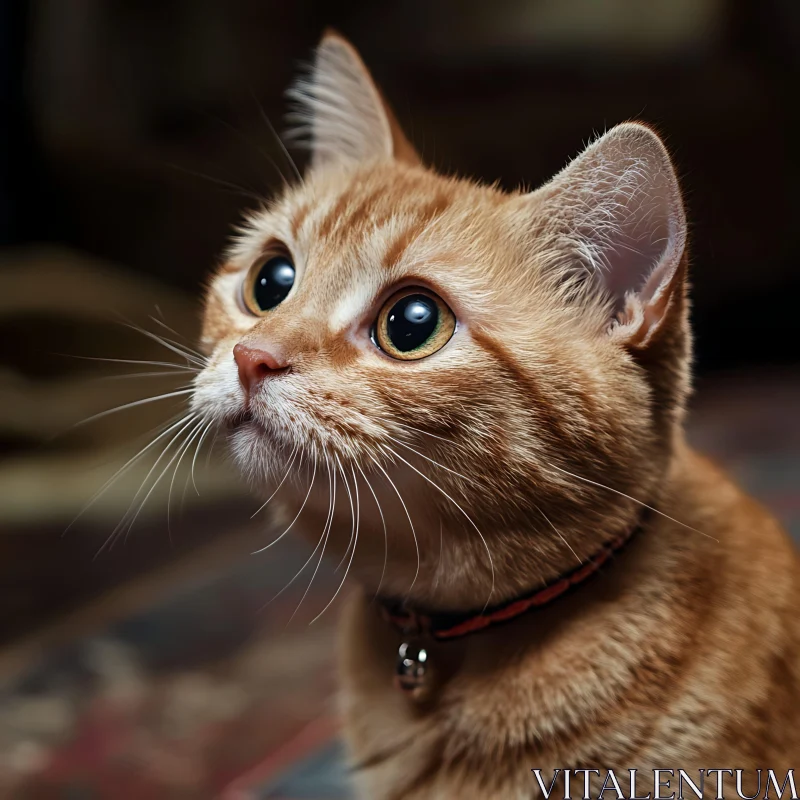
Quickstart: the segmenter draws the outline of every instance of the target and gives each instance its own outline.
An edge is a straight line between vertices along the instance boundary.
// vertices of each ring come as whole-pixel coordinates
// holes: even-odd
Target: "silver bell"
[[[428,654],[427,650],[416,642],[403,642],[399,647],[396,665],[395,681],[400,689],[407,692],[412,692],[424,688],[427,669]]]

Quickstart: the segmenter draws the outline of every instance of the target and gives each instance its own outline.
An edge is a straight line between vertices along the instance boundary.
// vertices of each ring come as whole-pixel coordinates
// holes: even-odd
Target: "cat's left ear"
[[[420,158],[405,136],[391,110],[354,47],[337,32],[329,30],[324,35],[317,49],[314,64],[309,76],[300,80],[288,93],[297,104],[297,111],[291,118],[298,123],[294,133],[301,136],[310,134],[311,163],[314,168],[329,163],[395,159],[414,164],[420,163]]]
[[[544,227],[540,232],[546,240],[553,241],[570,269],[589,275],[593,283],[612,300],[613,323],[609,329],[610,335],[633,349],[645,348],[674,319],[674,327],[684,327],[686,279],[686,221],[679,184],[666,149],[659,138],[650,128],[638,123],[625,123],[615,127],[592,144],[549,183],[529,196]]]

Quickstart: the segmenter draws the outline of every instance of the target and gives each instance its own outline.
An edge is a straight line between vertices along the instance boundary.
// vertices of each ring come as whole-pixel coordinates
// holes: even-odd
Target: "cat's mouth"
[[[248,424],[256,422],[255,417],[249,409],[243,409],[243,410],[227,418],[226,423],[229,430],[234,431],[239,429]]]

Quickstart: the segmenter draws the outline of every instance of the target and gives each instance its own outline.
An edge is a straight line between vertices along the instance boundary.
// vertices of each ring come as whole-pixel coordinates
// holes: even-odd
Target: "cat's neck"
[[[640,490],[636,497],[607,490],[611,499],[607,511],[599,518],[588,509],[576,515],[582,522],[570,526],[555,514],[534,514],[520,523],[502,526],[487,519],[471,520],[447,512],[447,505],[438,503],[432,495],[403,486],[403,493],[414,500],[407,505],[413,528],[404,512],[380,515],[375,507],[362,502],[358,518],[358,540],[353,554],[355,528],[348,503],[338,503],[328,538],[327,552],[363,586],[367,595],[401,600],[408,608],[444,613],[468,613],[513,602],[555,582],[589,562],[610,543],[633,531],[648,511],[656,517],[680,517],[671,500],[673,476],[679,472],[688,452],[682,442],[670,464],[657,481],[657,491]],[[311,544],[316,544],[327,520],[327,498],[320,497],[320,504],[304,513],[304,532]],[[388,507],[390,496],[378,498]],[[383,522],[387,525],[388,535],[384,537]]]

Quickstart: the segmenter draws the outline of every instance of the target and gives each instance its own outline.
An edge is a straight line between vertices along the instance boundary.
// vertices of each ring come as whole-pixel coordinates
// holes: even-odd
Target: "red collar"
[[[592,576],[614,555],[622,549],[643,527],[650,515],[646,508],[638,522],[620,535],[605,544],[585,562],[546,585],[527,594],[478,612],[424,613],[410,609],[401,601],[384,598],[379,598],[382,614],[386,620],[403,634],[425,635],[437,640],[451,640],[463,637],[480,630],[509,621],[532,609],[547,605]]]

